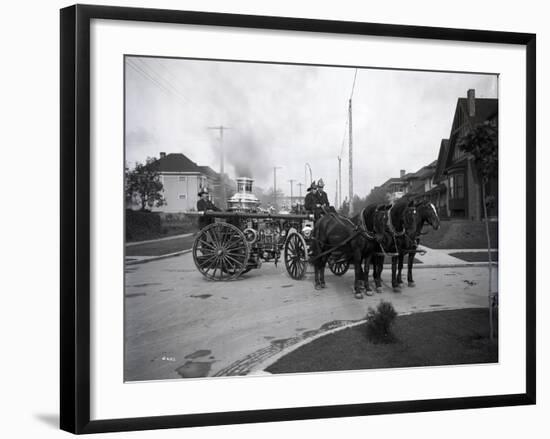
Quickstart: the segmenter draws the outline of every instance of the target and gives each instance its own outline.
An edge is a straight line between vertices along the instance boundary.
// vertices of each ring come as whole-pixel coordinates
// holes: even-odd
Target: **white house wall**
[[[196,205],[198,198],[198,192],[202,183],[207,179],[200,175],[178,174],[162,174],[161,179],[163,186],[163,195],[166,203],[160,207],[156,207],[154,211],[171,213],[188,211],[192,210],[196,210]]]

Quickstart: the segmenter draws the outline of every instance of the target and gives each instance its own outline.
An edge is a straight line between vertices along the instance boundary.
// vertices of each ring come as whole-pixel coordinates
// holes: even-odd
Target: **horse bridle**
[[[414,246],[416,238],[411,238],[407,232],[405,225],[407,223],[403,217],[403,229],[399,232],[397,232],[391,220],[391,212],[393,204],[388,211],[388,227],[392,235],[396,251],[399,251],[397,243],[397,237],[405,236],[405,239],[408,239]],[[411,206],[407,206],[401,216],[405,216],[405,212],[409,209],[411,209]],[[412,207],[413,210],[412,213],[413,216],[417,214],[416,207]],[[415,232],[416,235],[416,229]]]

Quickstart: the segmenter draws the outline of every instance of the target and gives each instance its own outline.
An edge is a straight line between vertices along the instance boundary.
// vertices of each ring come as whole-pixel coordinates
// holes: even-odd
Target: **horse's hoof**
[[[323,287],[319,284],[315,284],[315,290],[321,290],[322,288]]]
[[[378,293],[382,293],[383,291],[381,287],[376,287],[376,292]]]
[[[408,282],[408,287],[412,287],[411,288],[416,286],[415,282]]]
[[[401,288],[397,286],[398,287],[393,287],[393,292],[396,293],[401,293],[402,289],[401,291]]]
[[[373,291],[371,290],[366,290],[365,293],[367,296],[373,296]]]
[[[355,294],[355,298],[358,299],[363,299],[363,294],[359,292],[358,292],[356,293]]]
[[[322,288],[326,288],[326,286],[325,282],[321,282],[320,287]]]

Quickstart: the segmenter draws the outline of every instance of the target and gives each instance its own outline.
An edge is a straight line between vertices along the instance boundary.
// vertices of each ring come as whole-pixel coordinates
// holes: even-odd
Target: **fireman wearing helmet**
[[[315,213],[316,207],[319,202],[317,191],[317,186],[314,180],[306,191],[308,192],[304,200],[304,207],[307,212],[313,214]]]
[[[319,199],[319,203],[321,208],[326,208],[322,210],[324,210],[330,208],[330,204],[329,202],[327,193],[324,190],[324,183],[322,179],[319,179],[318,183],[317,184],[318,189],[317,194]]]
[[[207,188],[202,188],[198,193],[199,200],[197,202],[197,212],[214,211],[221,211],[209,198],[209,193]],[[214,218],[204,216],[200,216],[198,220],[199,230],[206,226],[214,222]]]

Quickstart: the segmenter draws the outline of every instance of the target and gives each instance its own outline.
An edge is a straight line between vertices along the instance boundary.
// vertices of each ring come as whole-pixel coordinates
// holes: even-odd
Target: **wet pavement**
[[[385,281],[383,292],[360,300],[355,299],[352,292],[353,270],[339,278],[326,271],[327,288],[319,291],[314,289],[311,268],[303,280],[297,281],[290,278],[281,264],[277,267],[269,263],[244,275],[239,280],[228,282],[214,282],[205,280],[195,268],[191,253],[178,256],[126,267],[125,316],[125,381],[192,378],[228,375],[245,375],[255,366],[288,347],[327,330],[364,318],[369,306],[375,306],[381,299],[391,301],[399,313],[487,306],[487,283],[488,271],[486,266],[466,266],[414,269],[416,288],[404,287],[401,293],[394,293],[389,285],[390,271],[385,269],[382,275]]]

